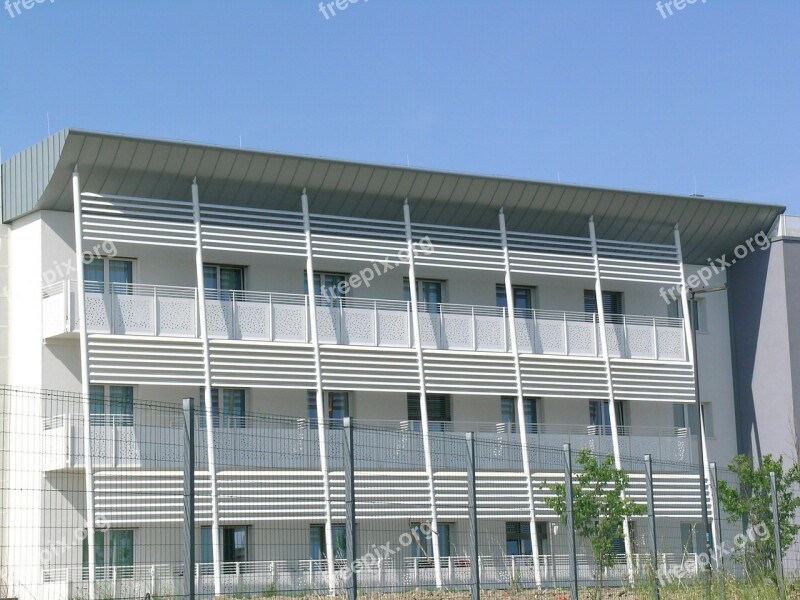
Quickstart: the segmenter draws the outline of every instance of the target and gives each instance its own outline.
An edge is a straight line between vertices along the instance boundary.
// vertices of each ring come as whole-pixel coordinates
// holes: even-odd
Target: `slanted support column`
[[[87,325],[85,302],[81,194],[79,173],[76,165],[72,178],[75,246],[76,251],[77,303],[78,312],[81,360],[81,385],[83,417],[83,437],[86,507],[88,559],[88,594],[90,600],[96,599],[95,522],[93,460],[91,448],[91,421],[89,396],[90,382],[89,377]]]
[[[504,261],[505,273],[505,286],[507,310],[507,318],[511,352],[513,356],[516,380],[517,401],[516,406],[517,420],[520,438],[523,468],[526,481],[526,491],[528,499],[531,545],[534,564],[534,576],[537,587],[541,587],[540,561],[538,547],[538,533],[536,529],[536,518],[531,470],[530,464],[528,434],[525,421],[524,398],[523,386],[516,329],[513,287],[512,283],[506,224],[502,207],[499,212],[499,224]]]
[[[204,367],[204,405],[208,468],[210,477],[212,518],[211,530],[212,538],[213,579],[215,596],[220,596],[222,592],[221,567],[221,550],[219,508],[219,498],[215,452],[211,373],[209,340],[207,328],[203,262],[202,236],[198,186],[195,178],[191,187],[194,223],[196,235],[196,268],[199,332],[202,344]]]
[[[608,351],[607,334],[605,323],[605,317],[602,293],[602,288],[598,248],[594,220],[590,217],[589,225],[591,245],[595,268],[595,291],[598,314],[598,324],[602,355],[604,360],[607,380],[609,405],[609,416],[615,465],[616,469],[622,469],[616,409],[610,359]],[[634,573],[629,521],[627,517],[623,521],[623,528],[626,559],[630,584],[634,585]]]
[[[437,589],[442,587],[441,557],[438,537],[439,533],[434,474],[431,455],[424,364],[424,359],[420,331],[413,237],[409,206],[406,198],[403,209],[409,266],[408,272],[411,307],[412,328],[417,360],[419,385],[420,407],[425,465],[428,480],[431,516],[432,542],[432,549],[434,557],[435,578]]]
[[[697,350],[695,346],[695,339],[689,303],[683,260],[681,239],[678,224],[674,228],[674,240],[680,273],[681,285],[679,285],[681,306],[682,310],[684,333],[686,340],[687,357],[691,365],[695,383],[696,403],[700,403],[699,396],[700,392],[699,375],[697,361]],[[708,491],[707,482],[711,481],[703,414],[702,410],[698,410],[698,421],[700,445],[702,449],[698,458],[703,464],[701,485]],[[717,529],[714,522],[716,516],[712,502],[710,522],[714,549],[718,549]],[[711,549],[708,543],[708,532],[704,531],[704,542],[706,543],[708,555],[712,556]],[[707,503],[701,509],[703,513],[707,513],[708,508]],[[711,497],[706,493],[705,498]]]
[[[329,588],[331,594],[335,593],[335,567],[333,545],[332,518],[330,483],[327,456],[326,428],[327,424],[322,380],[321,357],[317,325],[316,296],[314,283],[313,252],[308,197],[304,188],[301,198],[304,230],[306,242],[306,272],[308,295],[308,321],[310,337],[313,348],[316,381],[315,388],[316,396],[317,426],[320,456],[320,465],[323,481],[323,489],[325,509],[325,532],[326,554]]]

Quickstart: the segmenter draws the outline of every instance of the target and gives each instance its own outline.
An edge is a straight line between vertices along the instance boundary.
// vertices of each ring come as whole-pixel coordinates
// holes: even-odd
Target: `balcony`
[[[91,334],[129,335],[194,339],[198,337],[198,294],[195,288],[145,285],[111,284],[111,290],[87,288],[86,296],[87,331]],[[243,291],[208,291],[205,301],[207,329],[210,339],[302,343],[310,342],[308,322],[309,300],[306,295]],[[392,348],[409,348],[414,346],[410,303],[404,301],[350,298],[328,301],[320,297],[317,301],[317,328],[321,344]],[[420,335],[422,346],[427,349],[503,353],[511,351],[507,309],[487,306],[422,303],[419,308]],[[515,311],[518,348],[521,353],[559,356],[600,357],[599,326],[595,313],[537,310]],[[682,319],[627,315],[609,315],[605,325],[610,357],[682,362],[686,360],[686,346]],[[63,281],[43,289],[43,329],[45,338],[75,334],[79,325],[75,281]]]
[[[300,470],[320,469],[317,423],[302,418],[249,416],[216,420],[213,434],[218,468],[270,468]],[[182,465],[183,437],[182,422],[179,415],[169,415],[163,425],[140,423],[137,415],[93,415],[90,434],[94,468],[178,469]],[[436,469],[466,469],[466,458],[462,452],[451,450],[463,444],[465,432],[476,432],[478,468],[496,471],[522,471],[518,429],[513,424],[490,422],[429,422],[431,451]],[[383,469],[396,464],[425,469],[421,422],[354,419],[356,443],[371,450],[359,458],[358,469]],[[685,428],[620,426],[619,442],[621,455],[637,457],[650,453],[655,460],[684,466],[693,462],[695,445]],[[613,454],[610,431],[592,425],[536,424],[527,428],[532,466],[545,470],[561,468],[560,462],[550,464],[551,454],[536,452],[535,448],[557,448],[568,441],[574,448],[586,448],[605,454]],[[45,471],[73,470],[84,467],[83,416],[74,413],[45,418],[43,422]],[[332,469],[342,468],[343,430],[334,421],[327,432],[329,463]],[[204,419],[200,416],[196,433],[196,463],[199,469],[207,466],[207,441]]]

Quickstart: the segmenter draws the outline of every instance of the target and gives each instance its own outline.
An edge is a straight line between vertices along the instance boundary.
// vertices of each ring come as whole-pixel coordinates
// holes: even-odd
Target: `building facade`
[[[739,423],[740,452],[759,458],[769,454],[794,462],[798,457],[798,426],[800,422],[800,391],[797,386],[800,376],[800,315],[797,308],[800,298],[800,223],[798,217],[782,215],[770,232],[771,245],[768,250],[749,260],[733,266],[729,276],[730,286],[731,325],[734,332],[735,386]]]
[[[570,443],[615,456],[617,463],[646,454],[689,470],[698,461],[695,436],[704,431],[708,460],[726,464],[739,448],[727,292],[702,297],[694,306],[696,336],[686,318],[691,306],[681,283],[707,267],[708,261],[769,228],[783,208],[370,165],[65,130],[10,159],[2,169],[0,372],[6,385],[3,525],[6,578],[49,585],[53,597],[95,592],[109,568],[122,567],[151,582],[155,566],[180,562],[179,545],[158,542],[181,534],[174,490],[180,455],[163,456],[171,442],[154,406],[177,409],[183,397],[198,398],[203,448],[198,483],[198,552],[208,590],[223,594],[243,566],[282,561],[305,565],[332,587],[341,533],[340,472],[329,447],[340,443],[342,418],[384,433],[385,451],[399,431],[419,436],[418,465],[412,469],[383,465],[381,495],[362,482],[363,494],[376,494],[357,533],[365,547],[401,535],[412,521],[432,526],[438,543],[409,548],[402,557],[407,570],[424,554],[431,585],[447,585],[467,533],[464,516],[447,503],[446,468],[437,467],[436,440],[463,432],[520,445],[521,459],[495,464],[495,476],[513,471],[517,487],[491,494],[501,507],[486,527],[505,542],[503,554],[528,556],[539,584],[555,516],[544,507],[541,467],[530,460],[532,449]],[[66,529],[85,530],[86,541],[57,555],[44,553]],[[703,420],[696,423],[693,342],[696,337]],[[692,506],[673,514],[677,528],[697,522],[697,495]],[[400,507],[382,509],[381,498],[407,493],[411,486],[419,492]],[[631,568],[636,535],[626,523],[623,554]],[[285,447],[300,443],[312,464],[294,464]],[[725,283],[726,273],[709,270],[708,287]],[[83,400],[61,399],[35,390],[58,390]],[[263,446],[268,436],[277,449],[267,455]],[[281,425],[258,419],[273,414]]]

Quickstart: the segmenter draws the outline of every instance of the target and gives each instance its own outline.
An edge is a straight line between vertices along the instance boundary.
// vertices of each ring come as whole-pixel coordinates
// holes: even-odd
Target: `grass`
[[[723,579],[715,578],[711,584],[710,600],[779,600],[778,588],[771,582],[742,581],[730,577]],[[470,596],[468,589],[450,590],[407,589],[401,591],[385,592],[360,591],[357,597],[361,600],[468,600]],[[570,600],[570,593],[568,589],[527,589],[512,585],[509,590],[481,590],[481,598],[487,600]],[[692,581],[672,583],[660,587],[660,600],[706,600],[706,586],[700,581]],[[639,586],[632,588],[613,588],[609,587],[602,589],[600,599],[605,600],[654,600],[653,588],[649,586]],[[326,595],[297,594],[269,591],[264,594],[255,594],[249,597],[255,599],[267,598],[271,600],[331,597]],[[788,599],[800,600],[800,581],[787,583],[786,595]],[[595,600],[595,590],[592,586],[579,588],[579,600]],[[221,600],[234,600],[242,597],[238,595],[219,598]]]

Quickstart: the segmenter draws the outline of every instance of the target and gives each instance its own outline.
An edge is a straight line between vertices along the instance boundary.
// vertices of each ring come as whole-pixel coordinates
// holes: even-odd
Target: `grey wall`
[[[732,336],[735,394],[740,452],[758,457],[769,454],[795,458],[796,436],[800,429],[800,394],[794,382],[800,382],[800,241],[787,239],[773,242],[769,250],[755,252],[732,267],[728,272],[729,302]]]

